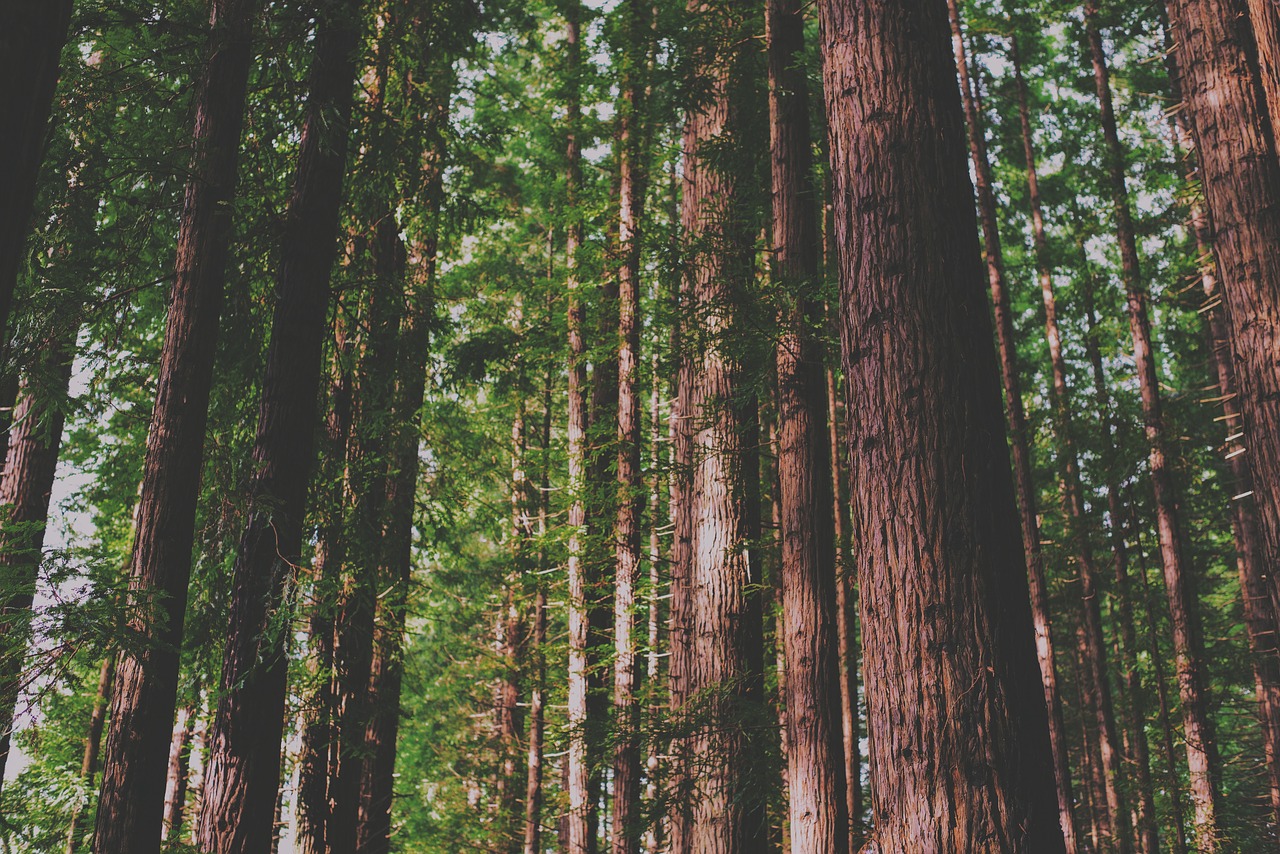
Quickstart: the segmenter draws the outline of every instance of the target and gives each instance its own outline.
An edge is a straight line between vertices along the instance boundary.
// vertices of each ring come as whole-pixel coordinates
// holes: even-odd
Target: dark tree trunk
[[[1251,25],[1255,52],[1251,58],[1256,64],[1254,70],[1261,84],[1263,98],[1259,99],[1264,108],[1273,150],[1280,139],[1280,10],[1272,0],[1247,0],[1248,20]],[[1239,15],[1239,6],[1235,3],[1228,3],[1219,8],[1228,8],[1233,18],[1222,22],[1236,29],[1237,39],[1241,36],[1242,22],[1235,18]],[[1212,12],[1209,4],[1196,4],[1206,12]],[[1236,48],[1233,44],[1227,51],[1235,52]]]
[[[0,94],[0,116],[4,117],[5,132],[0,135],[0,341],[7,341],[8,319],[16,284],[23,262],[47,135],[47,127],[59,74],[62,49],[66,41],[73,4],[72,0],[43,0],[39,2],[8,2],[0,13],[0,79],[7,81]]]
[[[751,719],[764,705],[760,576],[755,544],[759,533],[758,412],[741,357],[744,308],[753,279],[754,226],[745,220],[739,180],[751,171],[741,134],[751,83],[749,8],[739,0],[693,1],[686,8],[702,25],[722,35],[715,46],[701,43],[690,58],[690,74],[704,88],[705,98],[686,113],[683,136],[684,174],[682,208],[685,313],[695,321],[683,327],[677,454],[686,453],[687,468],[678,505],[677,537],[690,537],[678,546],[687,564],[673,572],[673,611],[679,608],[686,642],[677,693],[684,696],[677,714],[692,713],[689,735],[678,749],[693,760],[682,769],[673,850],[677,854],[742,854],[767,850],[768,822],[764,793],[751,777],[756,739]]]
[[[1117,129],[1102,34],[1097,23],[1097,0],[1086,0],[1084,14],[1106,148],[1106,156],[1127,305],[1147,443],[1150,478],[1155,499],[1157,526],[1173,632],[1198,846],[1210,854],[1218,850],[1217,814],[1219,807],[1211,723],[1208,716],[1208,690],[1203,668],[1199,625],[1192,588],[1192,569],[1186,558],[1178,509],[1178,496],[1168,456],[1158,375],[1147,307],[1148,294],[1141,271],[1125,176],[1125,154]],[[1276,218],[1277,233],[1280,237],[1280,218]]]
[[[540,543],[537,558],[538,580],[535,595],[533,622],[529,656],[532,666],[528,728],[528,746],[523,849],[524,854],[542,854],[543,755],[546,673],[547,595],[541,577],[547,566],[546,546],[542,544],[547,531],[550,491],[548,457],[552,426],[552,379],[548,372],[543,392],[543,418],[541,433],[542,468],[537,499],[537,534]]]
[[[0,484],[0,511],[3,527],[0,531],[0,577],[3,581],[3,595],[0,599],[0,782],[3,778],[10,747],[17,702],[29,673],[24,665],[31,636],[32,609],[39,567],[43,559],[43,548],[50,498],[59,457],[77,325],[68,332],[60,330],[45,346],[31,372],[23,380],[8,448],[8,456]]]
[[[615,559],[614,609],[614,725],[612,854],[629,854],[638,850],[643,824],[641,810],[641,710],[637,694],[640,678],[637,594],[642,560],[642,518],[644,498],[641,462],[642,424],[642,399],[639,385],[641,316],[640,312],[641,226],[647,189],[647,145],[645,74],[653,13],[649,5],[638,0],[628,0],[625,8],[627,47],[623,60],[622,102],[619,107],[619,269],[617,445],[616,458],[617,505],[613,536]]]
[[[312,462],[331,271],[335,255],[355,73],[355,53],[361,30],[361,0],[346,0],[328,6],[318,21],[310,90],[293,189],[286,218],[270,344],[260,404],[248,520],[233,567],[229,636],[224,655],[221,689],[213,725],[198,843],[209,854],[247,854],[269,851],[273,832],[273,808],[279,781],[288,663],[286,653],[292,603],[285,597],[299,563]]]
[[[1010,293],[1005,274],[997,207],[981,109],[969,72],[957,0],[948,0],[953,44],[968,131],[969,150],[974,169],[987,276],[992,302],[1021,529],[1023,549],[1027,564],[1032,615],[1035,628],[1037,657],[1048,717],[1060,822],[1068,854],[1077,850],[1072,812],[1072,797],[1067,738],[1058,684],[1048,586],[1042,551],[1030,440],[1017,365],[1016,338]]]
[[[997,368],[977,246],[972,194],[964,158],[964,130],[944,5],[918,1],[903,3],[826,0],[820,6],[841,286],[847,409],[859,419],[849,430],[854,538],[864,546],[857,555],[877,841],[879,851],[1064,851],[1048,731],[996,376]]]
[[[94,846],[101,853],[150,854],[158,850],[162,820],[165,773],[174,709],[210,390],[230,237],[247,79],[252,61],[252,37],[262,0],[211,0],[211,29],[208,56],[195,104],[194,150],[177,244],[176,276],[171,290],[158,382],[135,525],[136,531],[130,574],[131,628],[144,644],[136,652],[122,653],[117,669]]]
[[[114,681],[115,659],[109,656],[101,664],[96,697],[86,735],[81,771],[81,779],[86,790],[92,790],[97,771],[102,737]],[[83,834],[82,819],[82,806],[78,806],[72,814],[68,830],[65,854],[75,854],[80,848]]]
[[[850,838],[840,684],[835,535],[825,369],[822,347],[814,332],[822,328],[823,306],[817,298],[821,259],[810,137],[808,87],[804,66],[804,21],[800,0],[769,0],[765,11],[768,50],[772,204],[772,274],[782,306],[777,349],[778,491],[773,500],[780,510],[782,639],[785,667],[780,683],[784,700],[790,851],[848,853]]]

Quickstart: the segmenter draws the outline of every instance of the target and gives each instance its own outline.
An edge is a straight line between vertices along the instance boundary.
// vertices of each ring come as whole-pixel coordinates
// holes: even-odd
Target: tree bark
[[[1148,449],[1149,473],[1155,500],[1157,527],[1173,631],[1196,832],[1197,846],[1211,854],[1219,849],[1217,814],[1219,807],[1211,724],[1208,715],[1208,690],[1203,670],[1199,624],[1192,589],[1192,569],[1186,559],[1178,507],[1178,494],[1168,459],[1158,375],[1147,307],[1148,295],[1141,271],[1126,182],[1124,149],[1119,139],[1102,36],[1097,21],[1097,0],[1086,0],[1084,14],[1106,148],[1106,157],[1126,293],[1126,300]]]
[[[766,8],[771,152],[772,218],[772,276],[782,308],[779,319],[781,334],[777,348],[778,493],[773,497],[780,510],[782,620],[780,627],[785,664],[783,679],[790,849],[797,854],[843,854],[851,849],[840,684],[835,531],[824,358],[815,330],[822,329],[823,304],[816,298],[821,260],[810,137],[808,87],[804,66],[804,20],[800,0],[769,0]]]
[[[0,115],[5,117],[6,132],[0,136],[0,341],[7,341],[8,320],[18,276],[23,265],[29,230],[45,148],[49,116],[59,76],[61,53],[67,38],[73,0],[47,0],[43,2],[10,2],[0,14],[0,78],[7,82],[0,95]]]
[[[172,286],[158,382],[136,519],[136,532],[130,572],[131,628],[145,644],[136,652],[122,653],[118,664],[93,850],[104,853],[152,854],[159,848],[169,736],[173,719],[211,381],[231,232],[239,150],[255,22],[261,8],[261,0],[211,0],[211,29],[207,62],[196,98],[191,173],[179,229],[175,280]]]
[[[920,0],[902,3],[825,0],[820,6],[841,286],[847,409],[861,418],[849,431],[855,540],[865,545],[857,556],[871,740],[871,769],[877,845],[880,851],[1064,851],[1056,787],[1044,770],[1053,764],[1000,407],[990,323],[975,236],[977,231],[963,151],[963,122],[944,6]]]
[[[623,57],[618,139],[619,175],[619,216],[618,249],[621,260],[618,270],[619,296],[616,480],[617,492],[613,538],[615,561],[614,608],[614,725],[612,854],[629,854],[638,850],[643,826],[641,807],[641,719],[637,691],[642,673],[639,663],[637,592],[642,560],[642,518],[644,499],[641,462],[642,424],[642,397],[639,385],[641,316],[640,312],[641,232],[648,183],[645,79],[652,15],[649,5],[638,0],[629,0],[624,8],[626,41]]]
[[[528,732],[528,747],[523,854],[542,854],[543,753],[546,682],[546,664],[545,651],[547,628],[547,600],[545,587],[541,580],[547,567],[547,554],[544,539],[546,534],[550,492],[548,459],[552,424],[552,382],[549,372],[543,390],[543,420],[541,428],[542,467],[537,498],[538,573],[530,651],[532,670]]]
[[[1261,84],[1265,114],[1270,133],[1273,153],[1280,138],[1280,10],[1272,0],[1247,0],[1248,19],[1251,26],[1255,53],[1250,58],[1255,66],[1253,70]],[[1223,22],[1234,28],[1240,28],[1240,21],[1229,19]],[[1228,7],[1233,17],[1238,15],[1238,6],[1233,4]]]
[[[343,0],[324,7],[318,19],[309,95],[292,195],[286,217],[274,313],[253,456],[256,467],[250,489],[250,510],[233,569],[229,637],[225,648],[218,708],[213,721],[199,838],[200,847],[211,854],[246,854],[269,851],[273,834],[273,809],[279,782],[288,664],[286,650],[292,603],[285,598],[301,559],[303,528],[312,465],[325,326],[330,299],[330,276],[335,257],[355,76],[356,49],[361,31],[361,0]]]
[[[162,830],[162,840],[173,841],[180,838],[185,813],[191,741],[198,712],[196,707],[184,707],[179,712],[171,743],[167,775],[164,823]]]
[[[1040,542],[1037,501],[1029,434],[1017,364],[1016,337],[1009,289],[1005,274],[997,207],[981,109],[969,71],[957,0],[948,0],[953,45],[968,130],[969,150],[974,169],[987,276],[992,302],[1021,527],[1023,549],[1027,563],[1032,614],[1035,627],[1037,656],[1048,717],[1060,822],[1068,854],[1077,850],[1072,812],[1072,797],[1067,738],[1058,683],[1048,585]],[[1107,792],[1109,804],[1118,792],[1113,775]],[[1090,577],[1090,566],[1081,565],[1081,574]],[[1101,741],[1107,743],[1106,729],[1100,732]],[[1110,837],[1110,822],[1105,824]]]
[[[31,636],[32,610],[49,511],[49,504],[60,451],[77,326],[72,324],[69,331],[55,331],[22,383],[18,403],[15,410],[4,473],[0,481],[0,509],[4,523],[0,535],[0,578],[4,579],[4,593],[0,603],[0,783],[3,777],[9,754],[17,703],[28,675],[25,663]]]

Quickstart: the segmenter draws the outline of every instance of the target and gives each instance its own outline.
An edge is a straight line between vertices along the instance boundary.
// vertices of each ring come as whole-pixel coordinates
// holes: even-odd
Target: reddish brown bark
[[[230,237],[247,79],[252,59],[252,38],[261,0],[211,0],[211,29],[207,61],[196,98],[192,164],[178,236],[175,279],[171,291],[155,401],[135,525],[136,531],[130,574],[131,628],[144,643],[136,652],[122,653],[117,669],[94,845],[95,851],[149,854],[158,850],[162,818],[165,771],[177,689],[178,657],[182,639],[209,397]]]
[[[0,535],[0,578],[4,579],[0,610],[0,778],[2,782],[9,751],[17,703],[28,674],[25,664],[31,633],[32,609],[48,517],[50,497],[59,456],[72,363],[76,326],[69,331],[57,331],[53,340],[47,342],[31,371],[22,381],[8,447],[8,455],[0,485],[0,513],[4,523]]]
[[[1190,566],[1186,558],[1178,509],[1178,496],[1168,456],[1157,367],[1147,306],[1148,295],[1141,269],[1126,182],[1124,149],[1118,134],[1105,51],[1097,19],[1097,0],[1086,0],[1084,14],[1106,148],[1105,155],[1126,292],[1126,301],[1148,450],[1149,474],[1155,500],[1156,520],[1173,633],[1187,753],[1197,842],[1203,851],[1214,852],[1218,847],[1217,813],[1219,808],[1212,730],[1208,714],[1208,690],[1203,667]]]
[[[1031,606],[1036,636],[1037,656],[1048,716],[1050,741],[1054,762],[1053,771],[1058,794],[1059,819],[1068,853],[1077,851],[1071,806],[1072,800],[1067,738],[1058,686],[1048,585],[1040,542],[1037,502],[1028,427],[1018,372],[1015,331],[1008,284],[1005,275],[997,208],[981,108],[969,72],[957,0],[948,0],[953,45],[967,125],[970,156],[973,163],[988,282],[991,296],[1012,455],[1015,486],[1020,517],[1023,549],[1027,563]]]
[[[963,121],[944,5],[826,0],[820,6],[842,300],[842,336],[850,427],[849,439],[855,539],[862,543],[858,563],[877,846],[882,851],[1063,851],[1056,787],[1044,769],[1053,766],[1046,715],[996,380],[997,370],[976,239],[977,226],[964,156]]]
[[[221,689],[212,730],[199,836],[201,849],[218,854],[243,854],[268,848],[274,831],[273,811],[278,787],[288,664],[285,652],[290,623],[284,595],[301,560],[303,528],[312,463],[330,275],[335,255],[355,74],[355,53],[361,29],[361,0],[332,5],[318,21],[309,95],[292,195],[286,216],[277,291],[254,450],[256,468],[250,488],[250,511],[233,570],[229,635],[224,655]]]
[[[1255,64],[1254,71],[1261,84],[1265,116],[1268,121],[1273,151],[1280,137],[1280,8],[1270,0],[1247,0],[1248,20],[1251,25],[1255,53],[1251,58]],[[1232,4],[1228,7],[1233,15],[1239,15],[1239,5]],[[1229,20],[1224,22],[1235,28],[1241,26],[1239,21]]]
[[[98,769],[101,741],[114,680],[115,658],[110,656],[101,663],[96,697],[86,735],[81,771],[81,779],[86,789],[92,789]],[[80,848],[83,834],[82,819],[82,808],[78,807],[73,812],[68,830],[65,854],[75,854]]]
[[[850,841],[840,683],[835,534],[824,357],[814,331],[822,328],[823,305],[816,298],[821,262],[810,138],[808,86],[804,68],[804,20],[799,0],[770,0],[766,8],[769,82],[772,206],[772,275],[782,306],[779,319],[781,334],[777,347],[777,446],[779,529],[781,544],[781,645],[786,664],[780,680],[784,701],[790,851],[848,853]]]
[[[14,290],[23,261],[47,135],[47,126],[59,74],[60,60],[72,12],[73,0],[46,0],[42,2],[9,2],[0,13],[0,79],[7,81],[0,93],[0,116],[4,117],[5,131],[0,137],[0,340],[7,340],[6,331]]]

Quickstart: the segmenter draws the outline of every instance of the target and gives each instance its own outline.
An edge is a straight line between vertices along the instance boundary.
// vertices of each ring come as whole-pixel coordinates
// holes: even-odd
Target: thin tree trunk
[[[991,296],[1003,386],[1023,544],[1028,571],[1030,598],[1035,631],[1037,656],[1048,717],[1060,822],[1068,854],[1077,850],[1072,812],[1072,797],[1067,738],[1058,686],[1048,585],[1042,552],[1030,440],[1017,365],[1016,336],[999,232],[998,212],[986,143],[984,121],[969,71],[957,0],[948,0],[953,45],[968,130],[969,150],[974,169],[987,276]],[[1108,787],[1108,803],[1117,791],[1114,784]],[[1112,836],[1109,821],[1106,825],[1107,836]],[[1107,736],[1105,729],[1100,733],[1104,742]]]
[[[47,127],[59,74],[62,50],[66,41],[73,4],[72,0],[43,0],[39,2],[9,2],[0,14],[0,79],[7,81],[0,94],[0,116],[4,116],[5,132],[0,135],[0,341],[8,341],[8,320],[19,272],[22,268],[47,136]]]
[[[1154,495],[1159,540],[1171,618],[1195,818],[1197,846],[1208,854],[1219,850],[1217,815],[1219,807],[1212,730],[1208,714],[1208,689],[1203,670],[1199,624],[1192,587],[1192,567],[1187,563],[1178,509],[1178,495],[1168,457],[1158,375],[1147,307],[1148,295],[1141,271],[1126,182],[1124,149],[1119,138],[1102,35],[1097,22],[1097,0],[1085,0],[1084,13],[1105,142],[1107,162],[1133,348],[1149,454],[1149,472]]]
[[[846,787],[845,798],[849,824],[849,852],[860,851],[864,835],[860,714],[857,615],[857,592],[851,539],[849,535],[849,492],[843,461],[845,454],[841,439],[842,419],[835,372],[829,365],[825,372],[828,419],[828,440],[834,503],[833,510],[833,528],[836,545],[836,601],[843,752]]]
[[[0,782],[3,778],[10,748],[17,703],[29,674],[25,665],[31,635],[32,609],[49,511],[49,504],[60,451],[77,325],[71,323],[69,331],[55,331],[38,357],[38,362],[24,378],[15,412],[4,475],[0,480],[0,510],[4,526],[0,531],[0,578],[4,579],[4,592],[0,602]]]
[[[169,736],[173,719],[211,382],[232,226],[239,149],[255,25],[262,0],[211,0],[211,27],[207,63],[196,95],[193,154],[177,245],[175,278],[172,288],[136,520],[136,532],[130,572],[131,629],[142,642],[118,661],[95,836],[94,851],[151,854],[159,848]]]
[[[164,822],[161,839],[167,841],[180,839],[184,819],[188,784],[188,774],[191,742],[198,713],[197,707],[185,707],[180,709],[171,744],[167,776]]]
[[[944,6],[917,0],[901,3],[825,0],[820,4],[841,286],[847,410],[860,416],[849,432],[855,541],[862,543],[858,562],[877,847],[879,851],[1064,851],[1051,751],[1002,419],[972,201],[963,148],[964,126]]]
[[[530,652],[532,668],[528,733],[528,751],[523,854],[542,854],[542,829],[544,716],[546,687],[546,664],[545,651],[547,628],[547,600],[545,586],[541,579],[547,567],[547,553],[544,539],[546,534],[550,492],[548,460],[552,425],[552,380],[548,371],[543,393],[543,420],[541,431],[542,468],[537,499],[537,534],[539,543],[537,561],[538,577],[534,606],[534,616]]]
[[[1133,606],[1135,596],[1129,573],[1129,560],[1125,537],[1125,520],[1136,508],[1125,509],[1114,459],[1106,459],[1105,464],[1107,500],[1114,580],[1114,598],[1119,610],[1119,636],[1124,666],[1123,680],[1130,703],[1130,724],[1139,764],[1139,779],[1143,800],[1151,800],[1150,814],[1152,823],[1156,821],[1148,742],[1146,738],[1146,715],[1137,663],[1138,647]],[[1105,446],[1113,458],[1117,447],[1117,429],[1096,332],[1098,323],[1094,302],[1092,275],[1086,274],[1083,296],[1086,331],[1084,343],[1092,374],[1095,396],[1101,417]],[[1166,785],[1170,793],[1173,833],[1172,843],[1174,854],[1186,854],[1177,770],[1170,739],[1165,756],[1167,774]],[[1163,666],[1158,651],[1153,649],[1162,726],[1167,737],[1168,708],[1164,693]],[[1081,269],[1087,270],[1088,262],[1083,243],[1077,241]],[[1149,628],[1154,641],[1154,627]]]
[[[777,359],[778,491],[773,500],[780,506],[782,641],[785,663],[783,680],[790,845],[797,854],[842,853],[850,851],[850,821],[842,717],[836,547],[824,357],[814,331],[822,328],[823,306],[816,298],[821,259],[810,137],[808,87],[804,66],[804,20],[800,0],[769,0],[765,13],[768,52],[772,203],[772,275],[782,303]]]
[[[211,736],[198,845],[211,854],[246,854],[268,848],[273,832],[273,808],[278,788],[288,665],[286,650],[292,604],[285,596],[301,560],[303,529],[311,472],[331,269],[335,258],[355,76],[356,48],[360,36],[362,0],[349,0],[328,7],[318,20],[310,92],[282,245],[278,287],[253,456],[257,467],[250,488],[250,512],[233,569],[229,637],[224,654],[221,688]]]
[[[622,101],[619,108],[618,154],[619,158],[619,298],[616,481],[617,491],[613,538],[615,558],[614,610],[614,725],[612,854],[629,854],[638,850],[643,826],[641,807],[641,710],[637,694],[641,673],[638,654],[637,596],[642,560],[642,519],[644,499],[641,462],[642,426],[642,398],[639,386],[641,317],[640,312],[641,233],[647,187],[647,108],[644,73],[653,15],[648,4],[637,0],[628,0],[624,10],[627,48],[623,58]]]
[[[653,470],[649,502],[649,536],[647,608],[648,614],[646,658],[646,678],[652,698],[660,697],[658,688],[662,671],[662,585],[661,507],[661,463],[662,459],[661,440],[663,429],[661,401],[660,364],[656,351],[652,359],[652,376],[650,396],[650,464]],[[662,746],[659,738],[651,736],[647,741],[647,753],[644,769],[647,780],[643,799],[651,806],[657,799],[661,788],[659,752]],[[664,845],[663,822],[650,816],[643,838],[643,850],[648,854],[656,854]],[[652,732],[658,732],[664,718],[662,704],[652,701],[645,711],[645,718]]]
[[[100,670],[97,692],[86,736],[80,776],[86,790],[92,789],[97,772],[102,737],[114,679],[115,657],[109,656],[103,660]],[[82,806],[78,805],[72,814],[67,836],[65,854],[75,854],[79,850],[83,833],[82,820]]]

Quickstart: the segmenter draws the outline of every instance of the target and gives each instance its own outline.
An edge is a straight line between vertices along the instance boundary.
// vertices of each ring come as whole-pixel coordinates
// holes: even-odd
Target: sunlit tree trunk
[[[849,428],[854,540],[862,545],[857,555],[878,851],[1064,851],[1048,734],[1011,473],[1008,467],[987,302],[983,291],[970,184],[964,159],[964,127],[945,6],[921,0],[905,3],[825,0],[820,5],[841,287],[847,410],[858,419]]]

